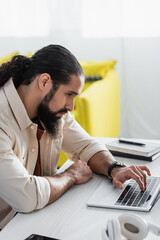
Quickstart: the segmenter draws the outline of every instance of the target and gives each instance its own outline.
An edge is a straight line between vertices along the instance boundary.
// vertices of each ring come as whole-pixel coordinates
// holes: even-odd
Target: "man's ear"
[[[51,89],[53,85],[50,75],[47,73],[42,73],[44,74],[40,74],[38,77],[37,82],[38,86],[41,91],[47,92]]]

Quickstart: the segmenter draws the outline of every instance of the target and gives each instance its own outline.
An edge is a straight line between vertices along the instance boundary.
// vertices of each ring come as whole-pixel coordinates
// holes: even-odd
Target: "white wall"
[[[137,37],[125,37],[85,38],[83,35],[81,25],[82,19],[81,10],[81,1],[75,0],[71,0],[67,1],[63,0],[58,2],[58,4],[51,15],[50,22],[51,27],[48,36],[42,37],[18,37],[0,37],[0,56],[5,56],[5,55],[15,51],[20,51],[21,54],[26,54],[29,52],[33,52],[46,45],[51,44],[59,44],[66,47],[80,60],[99,60],[114,59],[118,61],[116,68],[120,78],[121,94],[120,104],[121,110],[121,136],[132,137],[153,138],[160,139],[160,109],[159,105],[160,101],[160,70],[159,66],[160,60],[160,39],[157,37],[147,37],[143,38]]]

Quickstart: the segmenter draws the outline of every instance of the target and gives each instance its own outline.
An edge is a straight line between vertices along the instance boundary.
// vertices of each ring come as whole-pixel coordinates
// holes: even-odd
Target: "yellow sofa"
[[[75,98],[75,108],[73,112],[72,112],[76,119],[80,124],[91,136],[98,137],[116,137],[119,135],[120,123],[119,93],[119,81],[118,76],[114,67],[117,61],[107,60],[109,61],[103,61],[95,62],[89,61],[79,61],[82,67],[87,78],[90,76],[94,79],[94,76],[99,76],[103,79],[94,81],[86,81],[83,89],[81,94]],[[67,159],[64,153],[61,152],[59,160],[58,166],[61,166]]]

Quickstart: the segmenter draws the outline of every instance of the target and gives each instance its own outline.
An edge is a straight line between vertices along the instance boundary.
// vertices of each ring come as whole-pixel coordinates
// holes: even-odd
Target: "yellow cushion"
[[[116,61],[114,60],[107,60],[105,61],[79,61],[81,65],[86,76],[93,75],[93,76],[95,75],[99,75],[103,78],[104,78],[109,70],[109,69],[113,68],[113,67],[116,63]]]
[[[4,57],[0,58],[0,66],[4,63],[5,63],[11,60],[13,56],[20,54],[18,53],[20,52],[15,52],[11,54]]]
[[[102,78],[106,77],[106,76],[109,71],[110,70],[114,68],[114,65],[118,62],[114,60],[106,60],[104,61],[79,61],[79,62],[81,65],[86,77],[92,76],[96,76],[98,75]],[[87,79],[82,90],[82,92],[83,92],[94,83],[97,81],[87,81]],[[78,98],[77,96],[75,99],[74,111],[72,112],[75,117],[75,118],[79,123],[76,108],[77,97]]]

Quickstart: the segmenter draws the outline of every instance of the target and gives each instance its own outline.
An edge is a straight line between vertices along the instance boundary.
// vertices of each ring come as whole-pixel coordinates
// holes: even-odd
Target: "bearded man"
[[[75,184],[81,184],[86,182],[92,178],[94,172],[108,176],[112,179],[112,183],[118,188],[122,188],[124,182],[131,178],[135,179],[143,191],[146,187],[146,173],[150,175],[149,169],[145,166],[132,166],[128,167],[118,164],[108,150],[94,139],[78,124],[70,113],[74,107],[74,98],[81,93],[85,81],[85,77],[82,69],[79,63],[75,57],[70,51],[63,47],[58,45],[49,45],[39,50],[30,58],[19,55],[14,57],[10,62],[3,64],[0,68],[0,229],[2,229],[15,214],[17,212],[30,212],[42,208],[58,199],[62,194]],[[61,149],[69,158],[75,162],[61,174],[56,174],[57,166]]]

